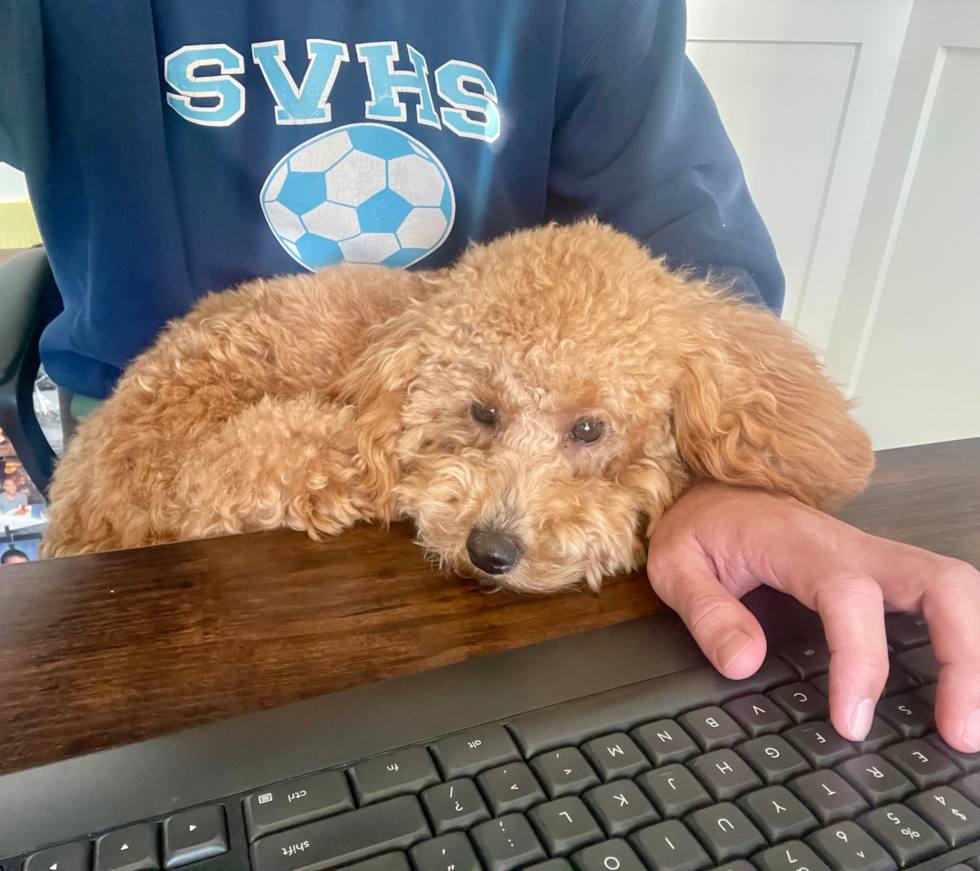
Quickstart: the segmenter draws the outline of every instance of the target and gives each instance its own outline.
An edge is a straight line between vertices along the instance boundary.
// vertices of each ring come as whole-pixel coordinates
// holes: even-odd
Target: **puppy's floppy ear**
[[[837,508],[864,488],[875,461],[868,434],[849,416],[850,405],[826,376],[812,349],[788,326],[771,313],[746,302],[724,297],[720,292],[708,291],[701,297],[697,320],[686,338],[681,357],[683,370],[674,395],[675,438],[680,454],[694,474],[737,485],[750,485],[788,493],[805,503],[824,510]]]
[[[418,373],[422,354],[422,333],[426,319],[424,312],[427,307],[424,302],[416,302],[399,315],[372,329],[371,340],[338,384],[339,399],[356,407],[358,411],[358,453],[364,465],[366,487],[379,518],[386,522],[391,520],[391,493],[398,480],[398,465],[395,448],[401,429],[401,411],[411,382]]]

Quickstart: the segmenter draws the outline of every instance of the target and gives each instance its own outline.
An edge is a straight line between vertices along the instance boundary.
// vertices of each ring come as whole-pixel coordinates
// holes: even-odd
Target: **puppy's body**
[[[773,316],[704,283],[670,273],[630,238],[593,223],[528,230],[469,250],[453,269],[427,274],[351,266],[244,286],[203,300],[188,317],[171,325],[153,348],[134,361],[110,399],[82,427],[57,471],[43,556],[51,556],[284,526],[332,534],[357,521],[411,516],[422,544],[448,566],[520,589],[548,590],[633,567],[642,556],[639,521],[654,523],[695,475],[780,490],[822,509],[840,504],[862,488],[873,465],[870,444],[807,346]],[[496,554],[474,553],[488,537],[513,545],[504,566]]]

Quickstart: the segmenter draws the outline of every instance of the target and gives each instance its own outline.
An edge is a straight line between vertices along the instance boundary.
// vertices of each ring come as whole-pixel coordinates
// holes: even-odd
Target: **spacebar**
[[[390,850],[404,849],[432,835],[418,800],[415,796],[403,796],[307,824],[262,838],[252,845],[251,851],[253,871],[314,871],[334,868]]]
[[[626,731],[637,725],[663,718],[672,718],[682,712],[702,706],[719,704],[736,696],[765,691],[774,686],[797,679],[792,671],[774,656],[769,656],[754,675],[741,681],[728,680],[709,666],[672,673],[519,715],[506,724],[526,757],[563,746],[579,744],[588,739],[612,732]]]

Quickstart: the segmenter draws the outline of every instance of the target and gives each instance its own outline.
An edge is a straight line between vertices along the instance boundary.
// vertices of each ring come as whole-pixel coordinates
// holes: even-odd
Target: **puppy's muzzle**
[[[470,559],[474,566],[489,574],[498,575],[507,573],[520,561],[525,551],[523,543],[516,535],[504,531],[477,527],[472,530],[467,540],[467,551]]]

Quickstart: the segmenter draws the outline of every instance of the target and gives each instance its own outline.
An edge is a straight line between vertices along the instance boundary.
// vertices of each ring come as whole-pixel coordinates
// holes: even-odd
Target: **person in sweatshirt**
[[[784,292],[783,273],[709,93],[685,54],[684,0],[502,0],[490,4],[437,0],[365,0],[325,3],[267,0],[244,7],[234,0],[104,0],[97,4],[52,4],[0,2],[0,159],[24,170],[64,309],[41,337],[42,362],[55,383],[85,397],[105,398],[128,362],[150,344],[166,321],[186,313],[201,295],[253,278],[353,261],[427,270],[451,263],[471,240],[486,241],[512,229],[591,215],[633,235],[672,264],[724,276],[736,290],[779,312]],[[679,611],[713,664],[733,678],[758,669],[766,650],[762,629],[736,598],[761,582],[782,588],[822,614],[833,655],[830,697],[834,724],[845,737],[863,738],[888,671],[882,604],[926,613],[944,669],[936,704],[939,729],[960,750],[980,748],[980,582],[970,566],[860,533],[787,497],[706,482],[694,486],[663,519],[652,539],[648,573],[659,596]]]

